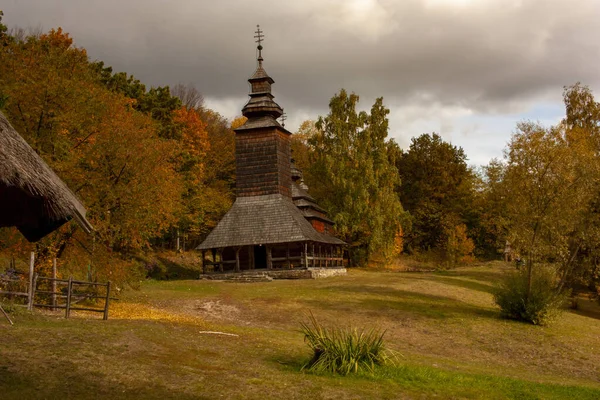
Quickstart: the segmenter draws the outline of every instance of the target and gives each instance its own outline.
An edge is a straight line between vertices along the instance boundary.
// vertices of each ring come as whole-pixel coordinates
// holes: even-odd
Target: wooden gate
[[[33,280],[32,291],[30,298],[30,307],[38,307],[55,309],[65,309],[65,318],[69,318],[71,310],[86,311],[103,313],[103,319],[107,320],[108,318],[111,286],[111,282],[101,283],[74,280],[71,276],[68,280],[55,278],[41,277],[36,275]],[[104,299],[104,304],[102,307],[82,306],[77,305],[78,302],[85,300],[94,300],[97,299]],[[50,284],[50,290],[39,290],[38,285],[45,280]],[[98,293],[95,289],[101,289],[105,287],[104,294]],[[37,300],[45,299],[48,303],[35,302],[37,294]],[[88,290],[81,290],[87,286]]]

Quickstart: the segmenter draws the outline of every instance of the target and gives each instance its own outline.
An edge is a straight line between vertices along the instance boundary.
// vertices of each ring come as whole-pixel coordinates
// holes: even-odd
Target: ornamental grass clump
[[[385,349],[383,338],[384,334],[380,329],[372,329],[367,331],[354,328],[347,329],[335,328],[325,328],[316,321],[315,317],[311,314],[308,322],[301,322],[301,330],[305,337],[305,341],[314,353],[312,359],[303,366],[301,369],[319,373],[330,373],[344,375],[351,373],[366,372],[373,373],[376,366],[385,364],[391,361],[391,352]]]

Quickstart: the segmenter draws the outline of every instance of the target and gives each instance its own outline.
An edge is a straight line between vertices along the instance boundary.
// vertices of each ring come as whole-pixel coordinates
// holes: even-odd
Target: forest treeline
[[[359,96],[342,90],[331,99],[329,114],[304,123],[292,137],[293,155],[312,194],[335,222],[336,234],[348,243],[354,266],[375,260],[387,263],[402,252],[447,268],[479,258],[502,258],[507,240],[532,269],[536,263],[554,263],[560,267],[562,283],[593,285],[600,281],[600,205],[598,199],[600,176],[600,107],[588,87],[578,84],[564,88],[565,118],[558,126],[545,127],[533,122],[519,122],[502,159],[479,168],[469,166],[466,153],[433,132],[414,137],[406,150],[388,138],[388,113],[382,99],[377,99],[368,112],[358,110]],[[0,21],[0,109],[24,138],[84,202],[96,233],[90,236],[80,231],[75,224],[68,224],[35,244],[29,244],[13,229],[0,229],[0,255],[21,256],[34,247],[38,254],[37,269],[44,270],[56,256],[64,270],[92,274],[94,279],[126,280],[140,277],[140,255],[153,248],[172,247],[177,238],[191,249],[206,236],[232,204],[235,186],[234,129],[244,121],[242,117],[231,121],[204,106],[200,91],[191,86],[147,87],[132,75],[114,71],[100,61],[91,61],[84,49],[74,46],[72,38],[59,28],[44,34],[27,34],[20,30],[8,31]]]
[[[0,238],[3,254],[20,255],[35,247],[38,257],[36,268],[48,268],[56,256],[65,270],[93,269],[94,278],[119,280],[138,275],[139,262],[131,257],[153,246],[169,246],[177,235],[191,247],[216,224],[232,203],[235,180],[234,139],[230,121],[203,106],[202,97],[195,88],[187,86],[149,88],[127,73],[115,73],[101,62],[90,61],[85,49],[74,47],[72,38],[59,28],[44,34],[27,35],[20,30],[10,32],[0,24],[0,108],[14,127],[83,201],[88,211],[88,217],[95,229],[94,236],[85,235],[75,224],[68,224],[35,245],[27,244],[14,229],[3,229]]]

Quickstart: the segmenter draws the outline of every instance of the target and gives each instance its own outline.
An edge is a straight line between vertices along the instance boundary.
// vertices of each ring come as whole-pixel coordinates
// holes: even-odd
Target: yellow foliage
[[[148,320],[165,322],[180,323],[199,325],[205,325],[203,319],[199,317],[156,308],[144,304],[125,302],[114,302],[111,304],[110,315],[110,319],[139,320]]]
[[[247,118],[243,116],[242,116],[235,118],[231,123],[231,129],[233,130],[238,128],[245,124],[247,120]]]

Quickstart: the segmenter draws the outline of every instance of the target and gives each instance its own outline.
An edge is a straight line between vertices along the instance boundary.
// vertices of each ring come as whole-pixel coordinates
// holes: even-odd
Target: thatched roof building
[[[275,82],[264,69],[260,42],[262,34],[259,29],[255,37],[259,38],[257,68],[252,77],[248,79],[251,87],[250,98],[242,110],[243,115],[248,118],[245,124],[235,130],[236,154],[236,200],[232,207],[197,250],[212,253],[212,262],[204,259],[204,267],[212,265],[214,269],[221,271],[230,270],[239,271],[263,268],[272,269],[280,268],[343,267],[343,248],[346,244],[331,234],[332,221],[327,218],[325,210],[319,207],[303,185],[301,173],[296,167],[292,168],[291,151],[291,133],[276,120],[284,113],[271,94],[271,85]]]
[[[92,227],[85,217],[86,211],[82,204],[66,185],[14,129],[0,111],[0,227],[16,226],[23,235],[30,241],[36,241],[59,227],[69,220],[74,219],[78,222],[82,229],[88,233],[92,231]]]

